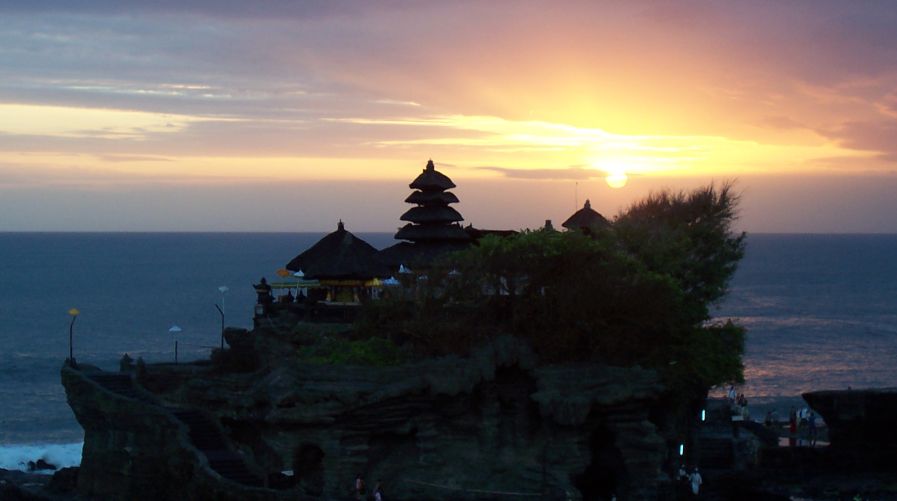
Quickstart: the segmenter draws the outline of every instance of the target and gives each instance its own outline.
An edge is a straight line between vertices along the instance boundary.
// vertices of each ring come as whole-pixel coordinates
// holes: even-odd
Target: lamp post
[[[76,363],[73,354],[73,327],[75,322],[77,318],[80,313],[78,309],[74,307],[68,310],[68,314],[72,317],[70,325],[69,334],[70,334],[69,339],[70,356],[69,357],[70,364],[72,367],[76,367]]]
[[[230,289],[226,286],[223,285],[218,287],[218,289],[221,294],[221,306],[215,305],[219,312],[221,317],[221,332],[220,347],[222,351],[224,348],[224,341],[225,319],[225,293]]]
[[[178,362],[178,345],[177,334],[183,330],[179,326],[173,325],[169,328],[169,332],[175,335],[174,354],[175,364],[179,363]]]

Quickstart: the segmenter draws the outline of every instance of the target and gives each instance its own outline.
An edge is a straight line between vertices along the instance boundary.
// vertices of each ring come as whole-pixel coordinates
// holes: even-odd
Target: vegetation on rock
[[[308,363],[337,365],[341,364],[375,366],[381,367],[399,365],[407,360],[406,353],[390,341],[379,337],[373,337],[362,340],[351,340],[338,337],[326,337],[318,340],[314,343],[301,347],[298,352],[300,360]]]
[[[370,305],[357,326],[362,335],[383,337],[411,345],[420,355],[462,353],[496,335],[509,334],[527,339],[545,363],[590,361],[624,366],[639,365],[658,369],[672,386],[708,387],[725,381],[742,381],[743,329],[731,322],[712,323],[709,308],[724,296],[729,282],[744,251],[745,235],[733,232],[739,198],[728,183],[718,187],[712,185],[688,193],[658,192],[619,213],[612,225],[587,232],[524,231],[511,237],[486,236],[478,245],[452,255],[411,283],[407,281],[398,297]]]

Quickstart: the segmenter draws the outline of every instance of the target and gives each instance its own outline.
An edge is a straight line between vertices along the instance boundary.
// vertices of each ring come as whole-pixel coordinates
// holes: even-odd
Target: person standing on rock
[[[355,500],[363,500],[366,491],[365,486],[365,482],[360,474],[356,476],[354,487],[355,495]]]
[[[798,417],[797,410],[792,406],[789,413],[789,446],[794,447],[796,442],[796,438],[798,429]]]
[[[810,411],[808,418],[808,431],[810,446],[812,447],[816,445],[817,435],[816,417],[814,412]]]

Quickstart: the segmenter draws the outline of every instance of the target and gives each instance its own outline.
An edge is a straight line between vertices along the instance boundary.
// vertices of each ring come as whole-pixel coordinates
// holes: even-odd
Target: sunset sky
[[[155,2],[34,0],[0,3],[0,231],[329,231],[341,217],[353,231],[394,231],[410,183],[429,158],[458,185],[459,211],[474,225],[487,228],[535,227],[552,218],[558,224],[586,199],[608,217],[652,190],[689,188],[734,179],[743,195],[741,229],[757,232],[897,232],[897,9],[892,2],[735,2],[319,1],[164,0]]]

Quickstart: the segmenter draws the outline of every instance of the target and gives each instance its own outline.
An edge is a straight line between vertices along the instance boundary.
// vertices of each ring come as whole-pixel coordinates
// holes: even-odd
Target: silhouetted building
[[[463,220],[462,215],[448,204],[458,203],[458,198],[448,190],[456,186],[449,178],[435,169],[434,162],[429,160],[423,172],[408,186],[415,190],[404,202],[416,205],[406,211],[399,219],[409,222],[396,233],[395,239],[406,240],[418,243],[468,242],[470,237],[458,223]]]
[[[364,280],[387,276],[388,272],[376,259],[377,249],[345,229],[345,224],[341,220],[337,226],[337,230],[325,236],[314,245],[297,256],[286,265],[287,269],[294,272],[303,271],[305,279],[314,280]]]
[[[571,231],[581,231],[588,234],[600,229],[608,228],[611,226],[610,222],[599,213],[591,208],[590,200],[587,199],[583,207],[577,211],[561,224],[563,227]]]
[[[434,163],[430,159],[422,172],[408,187],[416,190],[406,198],[405,202],[414,205],[399,218],[407,223],[394,235],[397,240],[405,240],[380,252],[381,261],[392,269],[397,269],[401,264],[412,267],[425,266],[441,255],[466,248],[473,240],[472,235],[458,224],[463,220],[462,215],[449,205],[459,202],[458,198],[449,190],[456,187],[450,178],[435,169]]]
[[[377,257],[377,249],[345,229],[344,223],[340,221],[335,231],[325,236],[314,245],[297,256],[286,265],[287,269],[295,272],[303,271],[305,280],[318,280],[319,286],[314,288],[312,299],[339,302],[357,302],[361,299],[370,295],[370,288],[376,286],[378,279],[388,277],[390,272]]]

